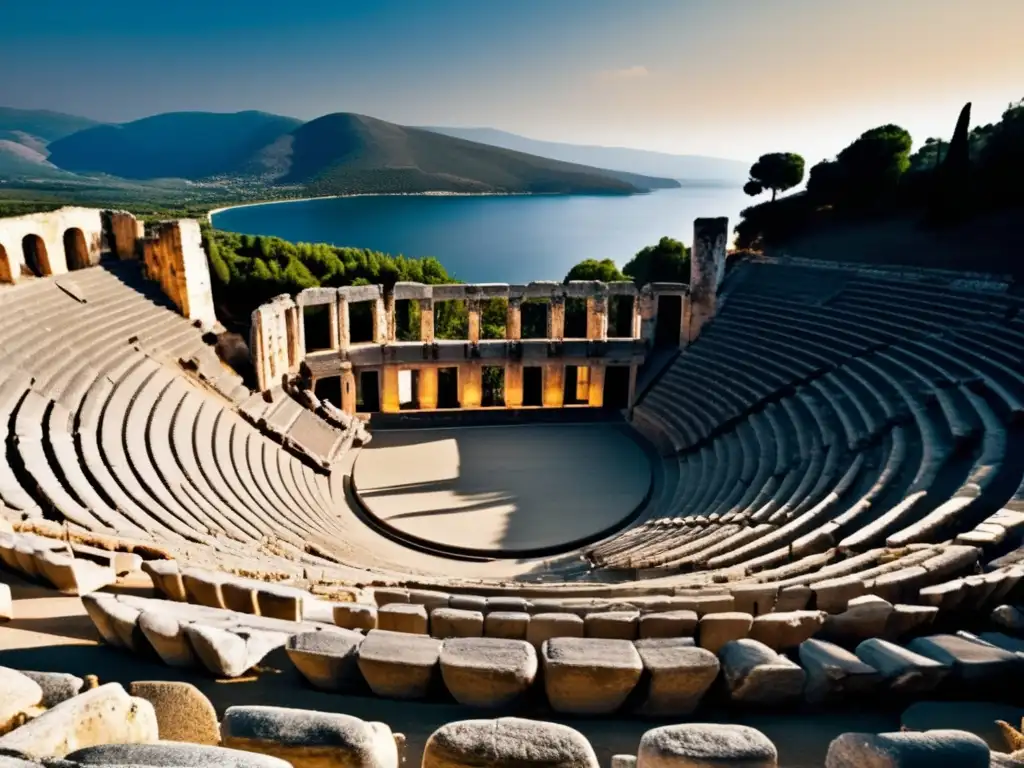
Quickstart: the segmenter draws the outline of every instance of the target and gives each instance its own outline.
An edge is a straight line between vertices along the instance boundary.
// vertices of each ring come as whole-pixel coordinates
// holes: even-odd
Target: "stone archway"
[[[63,243],[68,271],[82,269],[91,266],[89,254],[84,233],[81,229],[75,227],[65,230],[63,237]]]
[[[14,283],[14,278],[12,274],[10,262],[7,252],[4,246],[0,243],[0,282],[5,283]]]
[[[30,233],[23,238],[22,243],[25,264],[32,273],[40,277],[52,275],[52,271],[45,243],[41,237]]]

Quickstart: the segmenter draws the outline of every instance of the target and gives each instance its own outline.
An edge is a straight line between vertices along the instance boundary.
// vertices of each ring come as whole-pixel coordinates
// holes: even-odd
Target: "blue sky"
[[[124,121],[163,111],[260,109],[309,119],[333,111],[355,111],[406,124],[486,125],[545,139],[628,146],[747,159],[770,150],[799,151],[812,162],[837,151],[864,129],[890,120],[906,126],[919,141],[932,134],[949,134],[963,101],[974,100],[976,122],[995,120],[1008,101],[1024,97],[1024,0],[420,0],[249,2],[226,0],[151,2],[38,0],[5,3],[0,18],[0,105],[68,111],[103,120]]]

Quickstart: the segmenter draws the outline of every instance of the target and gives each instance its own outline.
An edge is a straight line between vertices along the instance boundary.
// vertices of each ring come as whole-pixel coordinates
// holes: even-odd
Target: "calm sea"
[[[637,251],[667,235],[691,245],[693,218],[705,216],[729,216],[731,231],[741,209],[752,202],[740,189],[689,187],[628,196],[375,196],[312,200],[237,208],[215,214],[214,223],[220,229],[258,235],[274,235],[291,241],[322,242],[370,249],[413,257],[435,256],[453,277],[467,282],[522,282],[563,279],[572,266],[585,258],[612,258],[621,268]]]

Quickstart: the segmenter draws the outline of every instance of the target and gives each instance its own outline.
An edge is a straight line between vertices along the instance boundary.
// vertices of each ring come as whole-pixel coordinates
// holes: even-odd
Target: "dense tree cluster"
[[[833,159],[820,162],[810,169],[806,192],[745,209],[737,229],[737,247],[745,248],[785,241],[817,222],[834,218],[875,216],[927,209],[927,221],[935,227],[952,223],[974,212],[1024,203],[1024,120],[1024,100],[1009,105],[997,123],[969,128],[970,104],[961,113],[950,141],[930,137],[913,153],[911,134],[900,126],[889,124],[867,130]],[[749,193],[773,187],[754,176],[754,171],[768,155],[752,167]]]

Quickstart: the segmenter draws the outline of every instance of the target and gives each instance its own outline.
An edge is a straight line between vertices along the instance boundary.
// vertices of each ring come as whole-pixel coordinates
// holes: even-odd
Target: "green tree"
[[[744,193],[753,196],[760,194],[766,189],[771,189],[773,202],[776,198],[777,193],[786,191],[798,185],[803,181],[805,162],[803,157],[797,154],[789,152],[763,154],[750,168],[750,179],[744,186]]]
[[[628,280],[611,259],[606,259],[599,261],[592,259],[587,259],[572,267],[563,282],[593,280],[608,282],[612,282]]]
[[[901,176],[909,169],[909,157],[912,146],[912,138],[908,131],[896,125],[888,124],[864,132],[858,139],[841,151],[837,157],[842,183],[841,197],[846,204],[861,207],[868,205],[877,205],[892,197],[899,184]]]
[[[690,255],[688,250],[681,242],[668,237],[662,237],[658,244],[641,249],[624,267],[622,272],[640,286],[653,282],[689,282],[689,265]]]

